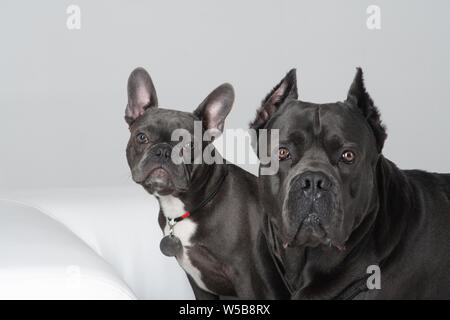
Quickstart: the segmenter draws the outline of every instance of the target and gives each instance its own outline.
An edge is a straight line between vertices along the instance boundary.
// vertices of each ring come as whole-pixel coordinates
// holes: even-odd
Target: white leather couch
[[[157,201],[138,186],[131,183],[122,187],[104,187],[0,191],[0,299],[194,299],[193,294],[186,277],[174,258],[164,257],[159,250],[159,243],[162,233],[157,222],[159,207]]]

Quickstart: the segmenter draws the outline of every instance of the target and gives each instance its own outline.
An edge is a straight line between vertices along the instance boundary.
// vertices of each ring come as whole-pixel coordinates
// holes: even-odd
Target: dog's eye
[[[145,144],[149,143],[149,139],[148,138],[145,134],[141,133],[140,133],[137,135],[137,139],[139,143],[143,143]]]
[[[353,162],[355,158],[355,153],[347,150],[348,151],[343,152],[341,156],[341,160],[346,163],[348,163],[348,164]]]
[[[279,160],[285,160],[290,158],[290,154],[288,149],[284,147],[280,147],[278,150],[278,156]]]

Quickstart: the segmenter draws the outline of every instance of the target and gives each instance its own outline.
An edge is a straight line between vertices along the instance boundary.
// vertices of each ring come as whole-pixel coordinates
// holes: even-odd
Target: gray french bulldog
[[[159,108],[155,88],[149,75],[143,68],[137,68],[130,75],[128,81],[128,104],[126,108],[125,117],[131,133],[126,153],[133,180],[158,199],[160,205],[159,224],[165,235],[161,244],[161,250],[168,255],[174,255],[186,273],[197,299],[216,299],[220,296],[233,296],[242,299],[289,299],[289,294],[279,274],[269,253],[266,240],[262,231],[260,202],[257,191],[256,177],[233,165],[225,163],[178,163],[172,159],[171,155],[178,141],[172,141],[171,135],[175,129],[184,129],[194,136],[194,121],[201,121],[204,130],[223,131],[225,119],[231,109],[234,99],[234,92],[231,85],[223,84],[215,89],[192,113]],[[195,143],[182,146],[181,151],[195,148]],[[207,141],[202,141],[200,147],[202,151],[211,144]]]
[[[251,128],[258,129],[279,130],[280,147],[267,149],[279,159],[279,170],[276,175],[259,177],[261,198],[266,216],[265,232],[270,242],[269,246],[277,260],[293,299],[450,299],[450,175],[433,173],[417,170],[401,170],[381,154],[387,134],[378,110],[365,88],[362,71],[359,67],[345,101],[333,103],[317,104],[298,100],[295,68],[265,97]]]

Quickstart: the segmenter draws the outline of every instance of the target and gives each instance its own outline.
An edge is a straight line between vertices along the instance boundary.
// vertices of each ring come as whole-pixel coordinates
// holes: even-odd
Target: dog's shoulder
[[[227,186],[231,192],[230,197],[227,201],[234,200],[234,206],[248,207],[246,210],[255,210],[260,211],[259,206],[260,206],[258,186],[257,181],[257,177],[253,175],[245,170],[233,164],[227,164],[228,175],[226,181]]]
[[[383,157],[380,163],[381,163],[382,178],[387,185],[384,187],[394,187],[399,192],[404,194],[406,193],[409,197],[419,196],[416,194],[425,194],[437,199],[441,194],[448,200],[450,197],[450,174],[444,173],[438,173],[415,169],[403,170],[398,168],[395,163]],[[416,193],[415,195],[411,193]]]
[[[237,183],[248,186],[252,190],[257,188],[257,180],[258,178],[254,175],[245,170],[240,167],[230,163],[227,163],[227,167],[228,173],[231,176],[235,183]]]
[[[448,202],[450,198],[450,174],[437,173],[433,172],[429,172],[421,170],[403,170],[409,181],[422,191],[428,193],[432,196],[437,197],[443,194]]]

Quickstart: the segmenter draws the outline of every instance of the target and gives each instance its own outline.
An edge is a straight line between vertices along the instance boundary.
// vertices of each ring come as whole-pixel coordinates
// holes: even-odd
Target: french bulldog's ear
[[[158,104],[156,92],[152,81],[150,76],[147,71],[143,68],[139,67],[134,70],[129,76],[127,88],[128,92],[128,103],[125,112],[125,118],[126,122],[130,125],[141,115],[144,113],[147,108],[156,107]]]
[[[363,73],[362,68],[358,68],[352,84],[349,90],[347,97],[347,101],[358,108],[366,119],[371,127],[375,137],[377,145],[378,152],[382,153],[381,152],[387,135],[385,126],[382,124],[379,110],[374,104],[373,100],[367,92],[364,84]]]
[[[272,90],[265,98],[262,102],[261,107],[257,110],[256,117],[254,121],[250,123],[250,128],[257,129],[263,126],[275,113],[282,104],[288,99],[298,99],[297,81],[296,72],[295,68],[289,71],[279,84],[275,86]]]
[[[203,125],[204,129],[209,130],[218,130],[223,133],[225,119],[230,111],[232,107],[234,100],[235,95],[233,87],[229,83],[224,83],[218,87],[207,96],[194,112],[195,115],[203,121]]]

